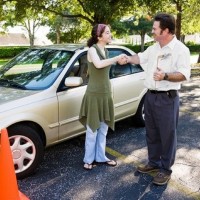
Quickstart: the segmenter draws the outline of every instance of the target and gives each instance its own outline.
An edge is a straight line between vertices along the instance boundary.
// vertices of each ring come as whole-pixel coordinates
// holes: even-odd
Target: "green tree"
[[[20,23],[16,23],[19,25],[20,25],[25,28],[28,33],[30,44],[31,47],[35,46],[34,45],[35,37],[36,30],[37,31],[40,27],[41,26],[45,24],[44,17],[39,13],[35,13],[32,9],[28,9],[27,12],[27,17],[23,18]]]
[[[100,0],[65,0],[67,1],[59,0],[9,0],[9,2],[15,2],[16,18],[19,19],[25,16],[27,8],[31,8],[37,12],[46,12],[53,13],[69,19],[81,19],[86,21],[93,25],[97,23],[105,23],[112,24],[117,21],[121,20],[123,16],[130,15],[137,17],[139,12],[140,17],[145,15],[154,16],[158,12],[167,12],[176,15],[176,20],[177,24],[176,31],[177,38],[180,39],[181,35],[186,33],[186,28],[183,32],[184,23],[188,24],[188,20],[192,21],[190,30],[199,23],[200,18],[199,13],[200,13],[199,6],[200,0],[162,0],[158,1],[150,0]],[[1,1],[0,5],[1,7],[0,11],[2,11],[2,7],[7,1]],[[122,25],[118,30],[123,30],[122,33],[124,34],[127,32],[123,29]],[[117,30],[116,33],[121,34]],[[71,12],[64,12],[68,10]],[[191,18],[196,18],[195,20]]]
[[[91,25],[86,22],[83,22],[79,19],[70,19],[65,17],[57,16],[56,17],[52,17],[48,24],[51,28],[49,34],[47,34],[47,37],[52,41],[58,44],[61,43],[76,43],[81,42],[86,36],[87,38],[89,33],[88,30],[88,26],[90,26]]]
[[[115,30],[115,34],[119,36],[126,36],[135,34],[139,34],[141,38],[141,51],[144,51],[145,37],[146,34],[150,34],[152,29],[152,20],[149,16],[143,17],[145,16],[140,16],[140,18],[138,17],[132,16],[128,18],[120,21],[116,21],[112,24],[112,28]]]
[[[129,23],[129,32],[130,34],[134,34],[135,33],[140,35],[141,39],[141,51],[144,51],[145,37],[146,34],[150,34],[152,29],[152,23],[153,25],[151,18],[150,18],[147,16],[146,18],[142,17],[138,19],[140,20],[133,20],[132,23]]]
[[[4,26],[5,28],[9,26],[11,26],[12,27],[17,25],[22,27],[27,31],[31,47],[34,46],[35,34],[38,29],[41,25],[45,24],[45,17],[40,13],[37,12],[39,11],[32,8],[27,8],[23,14],[24,15],[19,16],[17,12],[16,3],[14,2],[7,2],[2,10],[2,11],[4,14]]]
[[[145,12],[151,16],[154,16],[156,13],[161,12],[165,12],[170,13],[176,16],[176,35],[178,39],[181,39],[181,35],[183,34],[183,30],[182,27],[186,27],[186,25],[192,21],[195,21],[195,24],[191,24],[191,28],[187,30],[189,31],[195,27],[195,26],[199,26],[197,22],[199,22],[200,18],[200,10],[199,6],[200,0],[162,0],[158,1],[150,0],[140,0],[142,1],[138,1],[139,9],[139,11],[141,7],[144,11],[142,12]],[[185,28],[185,33],[186,33],[186,29]]]
[[[175,15],[176,17],[176,37],[183,42],[184,42],[184,36],[187,34],[192,34],[196,32],[200,31],[199,24],[200,14],[200,10],[199,6],[197,6],[200,2],[200,0],[169,0],[168,2],[168,6],[165,7],[165,12],[169,12]]]
[[[10,0],[10,2],[14,2],[16,3],[16,7],[17,13],[15,14],[19,17],[24,16],[27,8],[31,8],[37,10],[43,11],[47,11],[63,17],[74,18],[79,18],[83,19],[87,21],[92,25],[96,24],[97,23],[110,23],[113,19],[117,18],[119,19],[130,11],[134,9],[136,6],[137,0],[100,0],[102,1],[96,0],[55,0],[56,1],[48,0]],[[70,10],[70,14],[63,11]]]

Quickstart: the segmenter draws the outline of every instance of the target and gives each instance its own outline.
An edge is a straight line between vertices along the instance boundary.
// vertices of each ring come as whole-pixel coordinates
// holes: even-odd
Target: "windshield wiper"
[[[22,89],[24,89],[25,91],[26,87],[22,85],[21,85],[18,83],[11,80],[5,79],[0,79],[0,83],[3,83],[4,85],[4,86],[17,88]]]

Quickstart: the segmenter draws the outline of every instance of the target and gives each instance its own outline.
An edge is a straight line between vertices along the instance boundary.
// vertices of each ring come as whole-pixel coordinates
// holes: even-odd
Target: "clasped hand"
[[[118,56],[118,58],[117,62],[121,65],[127,64],[128,62],[128,56],[126,54],[122,54]]]

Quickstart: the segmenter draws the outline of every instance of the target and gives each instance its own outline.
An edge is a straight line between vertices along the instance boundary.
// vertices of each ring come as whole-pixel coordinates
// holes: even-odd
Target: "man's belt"
[[[166,93],[168,96],[173,98],[177,96],[178,95],[178,91],[176,90],[160,91],[156,90],[148,90],[150,93],[155,94]]]

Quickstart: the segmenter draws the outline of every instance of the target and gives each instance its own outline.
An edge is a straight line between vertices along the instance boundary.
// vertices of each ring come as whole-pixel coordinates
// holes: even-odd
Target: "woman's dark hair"
[[[164,13],[160,13],[158,14],[154,17],[154,21],[159,21],[160,23],[160,28],[163,30],[165,30],[167,27],[169,31],[169,33],[174,34],[175,34],[175,25],[176,27],[175,19],[172,15]]]
[[[92,29],[91,34],[91,38],[89,38],[87,42],[87,46],[90,47],[94,44],[96,44],[98,41],[98,37],[101,37],[103,32],[104,32],[105,29],[107,25],[105,24],[96,24]]]

